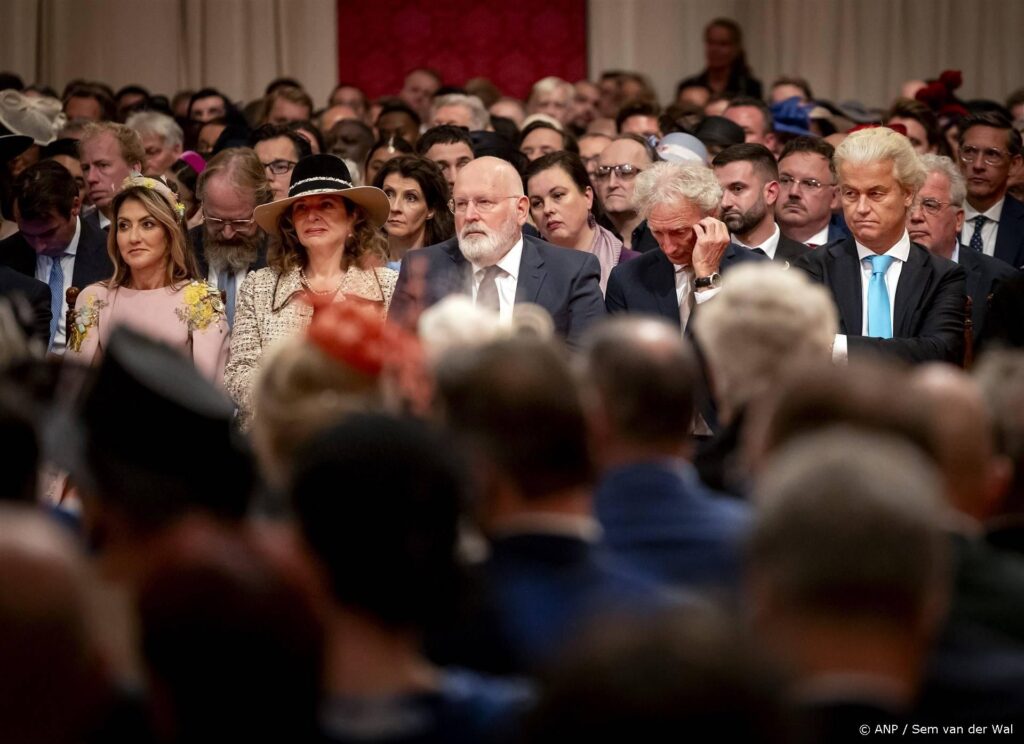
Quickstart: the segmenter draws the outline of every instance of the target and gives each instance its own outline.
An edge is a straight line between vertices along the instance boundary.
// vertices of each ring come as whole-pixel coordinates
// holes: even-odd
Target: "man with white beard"
[[[600,270],[596,257],[588,253],[561,248],[522,233],[530,207],[519,174],[507,161],[492,157],[481,157],[468,164],[458,173],[449,206],[455,214],[456,238],[408,254],[403,261],[389,317],[407,327],[414,327],[420,312],[452,293],[468,294],[477,305],[495,311],[503,324],[511,324],[516,304],[538,304],[551,314],[556,332],[574,347],[587,328],[606,314],[598,281]]]

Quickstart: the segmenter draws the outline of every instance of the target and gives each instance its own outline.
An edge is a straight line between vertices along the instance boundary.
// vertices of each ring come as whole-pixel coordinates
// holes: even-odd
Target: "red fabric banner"
[[[338,0],[338,80],[358,85],[371,98],[399,93],[406,73],[415,67],[429,67],[439,72],[447,85],[461,86],[471,78],[481,76],[493,81],[505,94],[525,99],[532,84],[544,76],[556,75],[572,82],[586,76],[586,0],[520,0],[500,6],[480,0]]]

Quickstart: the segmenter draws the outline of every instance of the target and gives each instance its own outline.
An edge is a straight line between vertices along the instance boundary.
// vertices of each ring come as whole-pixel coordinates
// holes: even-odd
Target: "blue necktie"
[[[975,226],[969,245],[970,249],[978,253],[982,253],[983,251],[982,228],[988,220],[984,215],[979,215],[973,219]]]
[[[65,254],[63,252],[53,257],[48,282],[51,293],[51,308],[52,316],[50,324],[50,332],[49,343],[52,347],[58,328],[64,301],[64,275],[61,260]]]
[[[235,311],[235,303],[237,287],[237,281],[235,273],[229,270],[220,273],[218,280],[219,289],[224,290],[226,295],[225,304],[225,309],[229,328],[233,328],[233,323]]]
[[[886,271],[895,259],[889,255],[877,255],[869,257],[872,267],[872,273],[868,288],[868,314],[867,319],[868,331],[865,335],[869,337],[888,339],[892,339],[892,326],[889,296],[886,280]]]

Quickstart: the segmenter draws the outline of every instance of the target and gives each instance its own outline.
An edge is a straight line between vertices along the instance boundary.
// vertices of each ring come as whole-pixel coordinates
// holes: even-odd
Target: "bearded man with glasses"
[[[228,324],[233,325],[237,291],[246,275],[267,265],[267,235],[256,223],[253,216],[255,207],[272,201],[272,190],[265,167],[255,152],[248,148],[229,148],[222,151],[208,162],[197,182],[197,197],[202,203],[204,223],[188,232],[199,265],[201,276],[225,293]]]
[[[455,217],[456,236],[444,242],[408,253],[404,258],[388,318],[414,329],[421,312],[450,294],[467,294],[477,306],[496,313],[502,326],[512,324],[517,305],[528,303],[539,305],[551,315],[555,331],[574,348],[587,328],[606,314],[599,282],[600,266],[594,254],[562,248],[522,232],[530,208],[519,173],[506,161],[493,157],[480,157],[465,165],[457,175],[449,206]]]
[[[958,237],[964,223],[966,190],[965,180],[952,160],[946,157],[929,154],[921,157],[927,172],[925,181],[911,207],[908,218],[908,228],[910,239],[926,248],[929,252],[960,264],[967,273],[966,292],[972,299],[972,318],[974,339],[981,337],[986,317],[989,313],[992,295],[999,284],[1018,273],[1005,262],[961,246]]]
[[[961,244],[970,250],[1000,259],[1016,268],[1024,268],[1024,205],[1006,192],[1012,175],[1016,174],[1022,164],[1022,137],[1007,118],[998,112],[987,112],[966,117],[960,124],[959,149],[960,167],[967,184],[967,203],[965,207],[965,225],[960,238]]]

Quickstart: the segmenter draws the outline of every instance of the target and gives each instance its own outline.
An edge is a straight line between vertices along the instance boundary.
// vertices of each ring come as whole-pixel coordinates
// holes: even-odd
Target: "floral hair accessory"
[[[136,172],[132,172],[122,183],[121,190],[136,187],[143,187],[157,192],[167,201],[177,215],[179,219],[183,219],[186,211],[185,205],[177,199],[176,195],[166,182],[161,178],[158,179],[142,175]]]
[[[916,93],[915,98],[929,106],[939,116],[961,117],[967,115],[967,111],[953,92],[962,85],[963,80],[961,70],[946,70],[941,73],[938,79],[930,82]]]
[[[349,298],[342,302],[314,301],[315,313],[306,337],[329,357],[379,381],[383,389],[393,391],[408,405],[415,409],[425,410],[430,398],[422,347],[417,337],[394,324],[385,321],[375,304],[363,302],[355,298]]]

